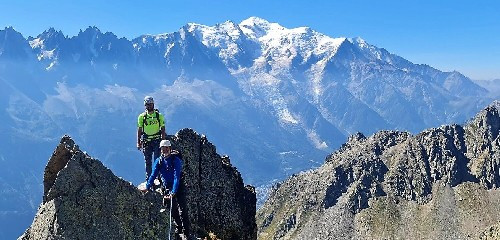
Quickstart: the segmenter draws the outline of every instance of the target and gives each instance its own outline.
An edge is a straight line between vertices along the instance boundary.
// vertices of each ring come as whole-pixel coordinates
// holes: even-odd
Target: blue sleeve
[[[181,176],[182,166],[182,161],[177,157],[175,157],[174,166],[174,178],[173,182],[172,193],[177,193],[179,186]]]
[[[152,172],[146,184],[146,189],[148,189],[149,191],[150,187],[154,184],[154,178],[155,180],[159,172],[160,168],[160,163],[159,165],[160,158],[157,158],[154,163],[152,167],[153,167]]]

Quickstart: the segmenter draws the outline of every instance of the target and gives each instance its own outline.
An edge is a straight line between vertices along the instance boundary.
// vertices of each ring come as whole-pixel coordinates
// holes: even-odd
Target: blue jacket
[[[182,163],[181,159],[173,155],[168,156],[170,157],[165,158],[162,156],[156,159],[153,165],[152,173],[149,178],[146,184],[146,189],[147,187],[148,191],[153,184],[159,172],[161,175],[162,181],[165,188],[170,189],[173,194],[177,193],[179,186],[181,175],[182,167]]]

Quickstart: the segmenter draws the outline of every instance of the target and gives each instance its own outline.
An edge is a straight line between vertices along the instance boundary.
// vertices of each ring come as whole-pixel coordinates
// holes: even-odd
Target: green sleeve
[[[139,127],[143,127],[143,119],[144,121],[143,116],[143,114],[141,114],[138,116],[137,125],[138,129]]]

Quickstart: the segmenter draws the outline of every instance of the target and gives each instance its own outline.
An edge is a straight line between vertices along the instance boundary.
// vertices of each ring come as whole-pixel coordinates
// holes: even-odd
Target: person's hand
[[[142,149],[142,143],[140,139],[137,143],[137,149],[140,150]]]
[[[165,200],[169,200],[174,197],[175,197],[175,193],[171,193],[167,195],[163,195],[165,196],[163,197]]]

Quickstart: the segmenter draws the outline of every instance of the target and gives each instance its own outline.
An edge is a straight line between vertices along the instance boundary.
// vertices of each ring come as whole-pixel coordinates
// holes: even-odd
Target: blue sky
[[[307,26],[333,37],[361,37],[371,44],[382,47],[415,63],[424,63],[445,71],[457,70],[474,79],[489,79],[500,78],[500,1],[486,0],[479,1],[445,0],[428,1],[424,0],[402,1],[374,0],[328,1],[315,1],[231,0],[196,1],[190,0],[179,1],[159,0],[140,1],[122,0],[77,1],[63,0],[37,1],[32,0],[18,1],[10,1],[0,0],[0,28],[12,26],[26,37],[37,35],[50,27],[61,30],[67,35],[72,36],[88,26],[96,26],[103,31],[110,31],[121,37],[133,38],[143,34],[155,34],[175,31],[188,22],[193,22],[210,25],[230,20],[238,22],[251,16],[257,16],[282,25],[289,28]]]

